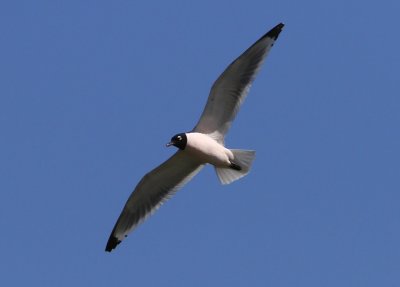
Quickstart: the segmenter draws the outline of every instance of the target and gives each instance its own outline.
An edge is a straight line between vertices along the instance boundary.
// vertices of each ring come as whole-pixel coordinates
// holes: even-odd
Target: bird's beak
[[[170,142],[166,144],[166,147],[169,147],[173,145],[174,143],[175,142]]]

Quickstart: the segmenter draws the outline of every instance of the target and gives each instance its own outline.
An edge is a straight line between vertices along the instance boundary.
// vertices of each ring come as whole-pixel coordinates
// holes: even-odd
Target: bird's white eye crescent
[[[178,140],[182,140],[182,137],[180,136],[177,137]]]

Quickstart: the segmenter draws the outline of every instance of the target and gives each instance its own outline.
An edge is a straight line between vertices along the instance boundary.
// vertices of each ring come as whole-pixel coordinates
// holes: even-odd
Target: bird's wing
[[[193,159],[184,152],[178,151],[171,157],[162,164],[144,176],[133,191],[126,203],[113,229],[106,246],[106,251],[111,251],[139,224],[150,215],[168,199],[180,188],[193,178],[201,169],[203,165]]]
[[[263,36],[227,67],[215,82],[212,87],[206,105],[199,121],[193,131],[204,133],[209,135],[221,142],[223,142],[224,137],[228,130],[238,111],[241,104],[245,98],[256,75],[264,59],[278,37],[284,25],[280,23]]]

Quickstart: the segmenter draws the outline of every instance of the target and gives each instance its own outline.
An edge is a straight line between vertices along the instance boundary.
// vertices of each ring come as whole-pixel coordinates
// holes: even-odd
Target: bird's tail
[[[233,162],[231,166],[226,168],[217,167],[215,168],[217,175],[219,179],[222,184],[228,184],[241,178],[248,174],[250,170],[253,161],[255,157],[255,151],[251,150],[247,150],[231,149],[234,156]]]

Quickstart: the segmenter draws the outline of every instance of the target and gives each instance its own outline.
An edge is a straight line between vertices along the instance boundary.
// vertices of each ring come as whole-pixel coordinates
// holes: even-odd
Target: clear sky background
[[[399,70],[400,66],[399,1],[308,0],[250,1],[90,1],[2,1],[0,5],[0,219],[0,286],[386,286],[399,286],[400,282],[400,111]],[[106,241],[127,198],[142,176],[175,152],[164,147],[173,134],[192,129],[201,113],[213,82],[229,63],[267,31],[281,21],[287,24],[268,58],[227,137],[228,147],[256,149],[257,155],[251,174],[229,186],[220,186],[212,167],[205,169],[133,233],[111,254],[104,252]]]

